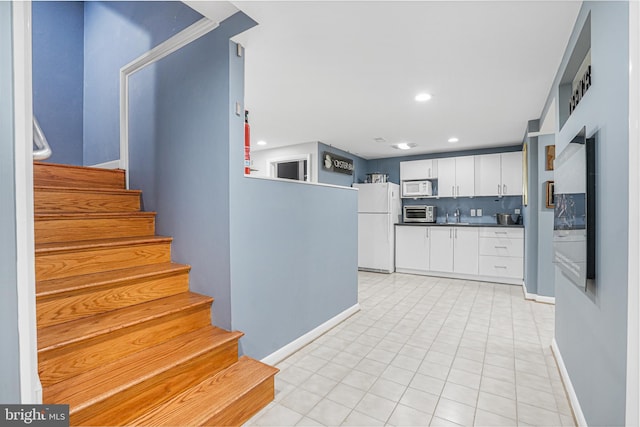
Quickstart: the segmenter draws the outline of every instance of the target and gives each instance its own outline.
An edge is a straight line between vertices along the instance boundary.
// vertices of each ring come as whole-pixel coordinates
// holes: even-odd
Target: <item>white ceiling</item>
[[[415,154],[517,144],[522,141],[528,120],[539,118],[580,7],[580,1],[408,1],[298,1],[237,1],[236,6],[260,24],[233,39],[246,46],[245,105],[250,112],[252,147],[260,139],[268,142],[267,148],[313,141],[320,141],[370,159]],[[429,102],[418,104],[413,97],[422,90],[434,95]],[[413,150],[403,151],[390,147],[399,141],[418,144]],[[446,142],[452,135],[460,139],[455,145]],[[384,138],[385,142],[376,142],[373,138]]]

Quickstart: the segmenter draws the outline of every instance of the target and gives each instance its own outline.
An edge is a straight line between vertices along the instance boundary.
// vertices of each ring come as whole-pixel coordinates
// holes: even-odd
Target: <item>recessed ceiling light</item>
[[[257,140],[257,145],[263,146],[268,144],[267,143],[267,142],[263,140],[259,140],[258,142]]]
[[[398,143],[391,146],[394,148],[402,150],[407,150],[412,148],[416,146],[416,145],[417,144],[413,143],[401,142],[403,143]]]
[[[449,143],[456,143],[460,140],[458,138],[454,137],[450,138],[448,140]]]
[[[418,102],[425,102],[431,99],[432,96],[430,94],[426,93],[420,93],[415,96],[415,100]]]

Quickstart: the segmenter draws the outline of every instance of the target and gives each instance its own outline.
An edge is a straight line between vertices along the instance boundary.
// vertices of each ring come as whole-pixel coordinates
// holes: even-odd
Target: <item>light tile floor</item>
[[[279,364],[280,372],[276,378],[276,399],[248,422],[247,426],[429,426],[514,426],[519,425],[574,426],[571,410],[550,348],[554,326],[554,306],[524,300],[521,287],[497,284],[399,274],[380,274],[359,272],[359,300],[362,310]]]

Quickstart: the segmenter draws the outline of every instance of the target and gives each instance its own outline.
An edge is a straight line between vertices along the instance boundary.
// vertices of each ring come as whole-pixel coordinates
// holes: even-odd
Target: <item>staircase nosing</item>
[[[99,194],[111,194],[128,195],[133,196],[142,194],[142,190],[134,189],[118,189],[106,187],[102,188],[73,187],[55,186],[38,185],[34,185],[34,191],[40,191],[71,192],[88,193]]]
[[[105,391],[94,396],[90,399],[78,404],[73,404],[72,394],[64,401],[71,404],[70,413],[76,413],[86,408],[99,402],[103,401],[116,394],[137,385],[184,363],[197,358],[242,337],[244,333],[235,331],[226,331],[216,334],[216,337],[222,337],[218,340],[211,340],[207,345],[199,347],[198,349],[186,354],[178,354],[180,349],[174,347],[174,351],[170,350],[164,350],[166,358],[176,357],[171,362],[135,377],[126,382]],[[157,352],[159,347],[166,347],[170,346],[172,341],[179,341],[175,339],[169,341],[133,354],[125,358],[112,363],[106,366],[128,363],[145,357],[147,352]],[[93,370],[79,375],[82,376],[89,376],[93,374]],[[113,369],[114,376],[118,376],[117,367]],[[185,335],[195,335],[193,332]],[[220,329],[215,327],[211,326],[211,328]],[[203,333],[199,329],[197,332]],[[183,338],[182,335],[177,338]]]
[[[38,348],[38,354],[44,353],[98,337],[117,331],[136,326],[178,313],[194,310],[213,302],[213,298],[200,295],[198,300],[192,301],[180,306],[168,308],[158,313],[148,314],[108,327],[97,328],[93,331],[89,332]],[[38,334],[47,335],[51,330],[60,329],[69,329],[69,323],[75,323],[86,322],[88,319],[105,318],[128,311],[140,310],[140,306],[157,304],[162,301],[177,297],[175,295],[123,308],[114,310],[87,318],[73,320],[65,323],[48,326],[40,329]],[[190,297],[195,299],[197,294],[190,293]]]
[[[49,212],[45,213],[34,213],[34,220],[67,220],[90,219],[113,218],[125,218],[139,219],[152,218],[156,217],[157,213],[150,211],[130,211],[132,212],[123,211],[121,212],[69,212],[53,213]]]
[[[156,267],[156,271],[146,271],[135,273],[135,270],[149,270],[149,265],[132,267],[124,269],[114,270],[108,272],[85,274],[87,275],[70,276],[74,278],[86,277],[87,282],[80,285],[70,287],[38,292],[38,285],[42,285],[48,282],[57,282],[64,283],[69,281],[70,277],[66,277],[61,279],[52,279],[36,282],[36,297],[37,301],[46,301],[62,295],[72,295],[79,294],[86,290],[99,290],[121,282],[124,283],[137,281],[150,278],[162,278],[190,271],[191,267],[189,265],[176,263],[161,263],[150,265]],[[121,273],[121,276],[116,275],[102,279],[98,278],[94,280],[91,276],[101,275],[105,276],[105,273]],[[134,271],[134,274],[124,274],[130,271]]]
[[[135,246],[142,246],[151,244],[166,243],[172,243],[173,237],[160,236],[154,235],[152,236],[131,237],[110,239],[103,239],[79,241],[44,243],[40,244],[36,243],[35,248],[35,252],[36,256],[40,254],[49,254],[108,248]]]

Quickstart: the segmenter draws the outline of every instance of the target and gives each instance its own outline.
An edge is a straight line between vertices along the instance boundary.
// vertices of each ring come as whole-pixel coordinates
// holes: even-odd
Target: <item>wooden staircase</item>
[[[276,369],[247,357],[238,358],[238,341],[243,333],[226,331],[211,325],[210,314],[212,298],[189,292],[189,266],[171,262],[171,237],[155,236],[155,213],[140,212],[140,191],[125,189],[125,175],[123,170],[106,170],[35,162],[34,167],[36,286],[39,373],[43,388],[43,402],[70,404],[71,425],[134,425],[157,426],[240,425],[273,399]]]

